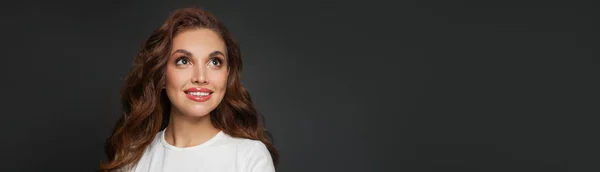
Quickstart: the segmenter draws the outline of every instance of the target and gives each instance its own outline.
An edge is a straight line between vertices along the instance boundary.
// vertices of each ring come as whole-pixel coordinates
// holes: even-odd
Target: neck
[[[172,108],[170,115],[169,123],[164,134],[165,134],[165,140],[170,144],[177,147],[189,147],[199,145],[209,140],[217,134],[220,130],[214,127],[211,122],[210,116],[209,114],[202,116],[198,117],[186,115],[173,110],[175,108]]]

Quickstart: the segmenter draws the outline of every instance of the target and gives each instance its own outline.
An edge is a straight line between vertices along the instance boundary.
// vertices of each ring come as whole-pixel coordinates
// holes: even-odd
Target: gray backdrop
[[[276,146],[281,154],[281,171],[291,172],[434,171],[598,171],[598,119],[599,110],[598,7],[597,2],[505,1],[339,1],[302,1],[59,1],[37,2],[25,1],[3,2],[1,6],[2,62],[2,109],[0,171],[94,171],[103,157],[103,143],[115,122],[119,111],[118,92],[123,78],[129,70],[136,51],[153,30],[159,27],[173,9],[193,5],[207,9],[225,22],[241,45],[244,62],[243,84],[248,89],[274,136]]]

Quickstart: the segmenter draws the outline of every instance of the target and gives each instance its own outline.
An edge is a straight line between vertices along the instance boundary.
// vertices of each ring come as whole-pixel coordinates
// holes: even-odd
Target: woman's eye
[[[188,59],[186,58],[181,58],[176,61],[176,65],[188,65],[190,63]]]
[[[221,64],[221,60],[217,58],[212,58],[209,62],[210,65],[216,66],[220,66]]]

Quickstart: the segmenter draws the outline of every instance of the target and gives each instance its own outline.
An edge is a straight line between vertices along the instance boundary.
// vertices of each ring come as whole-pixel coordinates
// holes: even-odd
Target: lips
[[[205,88],[190,88],[186,90],[185,89],[186,96],[190,99],[197,102],[204,102],[210,99],[212,95],[213,91],[209,89]]]

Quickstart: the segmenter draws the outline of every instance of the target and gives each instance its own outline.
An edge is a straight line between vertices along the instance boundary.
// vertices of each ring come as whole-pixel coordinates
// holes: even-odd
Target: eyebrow
[[[178,49],[171,55],[173,55],[177,53],[181,53],[187,56],[192,56],[194,55],[190,52],[186,50],[182,49]],[[217,50],[214,51],[209,54],[209,57],[214,57],[212,56],[220,55],[224,56],[226,55],[222,52]]]

